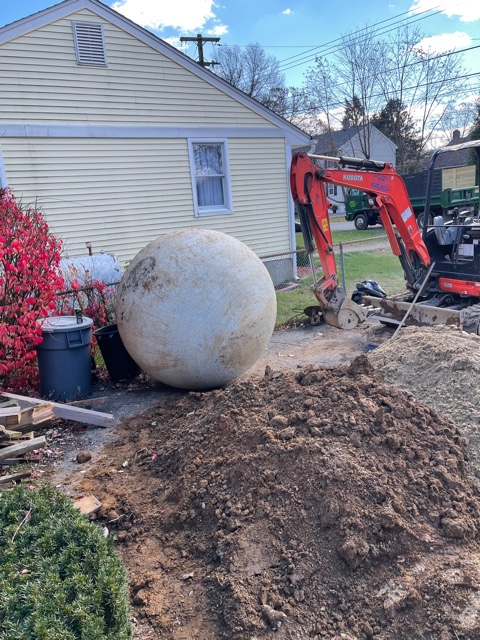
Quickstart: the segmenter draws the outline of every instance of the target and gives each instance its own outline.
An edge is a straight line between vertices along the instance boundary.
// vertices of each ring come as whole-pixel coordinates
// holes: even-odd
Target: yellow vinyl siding
[[[281,138],[229,139],[229,156],[234,214],[195,218],[194,214],[187,139],[154,140],[136,139],[13,139],[5,138],[1,143],[10,186],[16,195],[26,204],[35,203],[44,210],[52,230],[64,240],[66,253],[72,256],[85,255],[87,242],[93,242],[94,251],[114,252],[122,263],[129,261],[150,241],[161,234],[192,227],[215,229],[232,235],[249,245],[258,255],[289,250],[289,224],[285,141]]]
[[[275,125],[217,88],[113,24],[102,19],[88,10],[83,10],[19,37],[0,46],[0,82],[2,86],[2,99],[0,105],[0,122],[100,124],[177,126],[248,127],[275,128]],[[83,66],[76,63],[71,20],[88,21],[103,24],[108,67]]]

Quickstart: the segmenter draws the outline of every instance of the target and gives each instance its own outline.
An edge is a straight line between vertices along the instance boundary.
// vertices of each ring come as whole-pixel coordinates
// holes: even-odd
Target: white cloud
[[[181,42],[179,38],[180,37],[166,37],[168,38],[164,38],[164,41],[168,43],[178,49],[185,51],[188,47],[188,43]]]
[[[119,0],[112,4],[112,8],[136,23],[146,28],[161,31],[167,27],[175,28],[184,32],[195,31],[204,27],[208,20],[215,18],[213,10],[215,6],[214,0],[184,0],[180,2],[172,1],[168,2],[155,0]]]
[[[468,47],[472,42],[471,36],[463,32],[456,32],[450,34],[446,33],[424,38],[415,47],[416,50],[420,50],[429,53],[442,53],[456,49],[462,49]]]
[[[477,0],[413,0],[413,5],[409,8],[410,13],[418,13],[430,10],[439,10],[450,18],[456,16],[463,22],[473,22],[480,19],[480,2]]]
[[[228,33],[228,27],[225,25],[217,25],[212,28],[213,29],[208,29],[206,32],[207,35],[212,36],[222,36]]]
[[[288,8],[283,11],[282,12],[283,15],[289,15],[293,13],[293,11],[289,8]]]

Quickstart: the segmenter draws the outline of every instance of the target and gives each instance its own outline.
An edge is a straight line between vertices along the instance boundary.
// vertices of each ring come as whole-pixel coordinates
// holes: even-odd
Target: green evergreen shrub
[[[89,522],[62,493],[50,487],[32,490],[20,486],[0,493],[0,640],[126,640],[131,637],[126,571],[116,553],[111,536],[105,538],[101,528]]]

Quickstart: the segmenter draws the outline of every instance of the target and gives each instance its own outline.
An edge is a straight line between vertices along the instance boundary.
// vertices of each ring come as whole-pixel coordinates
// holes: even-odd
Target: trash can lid
[[[51,333],[52,332],[65,332],[90,328],[93,324],[93,320],[89,318],[83,317],[81,323],[78,323],[76,316],[51,316],[53,317],[48,317],[40,321],[42,331]]]

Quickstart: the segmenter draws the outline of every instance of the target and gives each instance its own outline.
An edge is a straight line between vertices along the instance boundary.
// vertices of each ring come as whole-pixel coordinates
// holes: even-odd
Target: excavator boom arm
[[[374,161],[357,161],[363,164],[359,169],[350,168],[349,161],[352,165],[356,159],[339,158],[339,164],[346,164],[346,168],[326,169],[317,168],[316,179],[320,182],[355,188],[375,197],[379,208],[380,216],[388,237],[393,253],[398,256],[401,252],[394,231],[395,227],[402,241],[408,256],[412,259],[417,256],[424,267],[428,267],[430,263],[430,257],[417,224],[407,191],[403,180],[389,163],[384,164],[382,169],[369,170],[364,163]],[[373,163],[379,167],[384,163]]]

